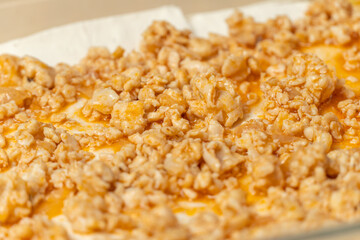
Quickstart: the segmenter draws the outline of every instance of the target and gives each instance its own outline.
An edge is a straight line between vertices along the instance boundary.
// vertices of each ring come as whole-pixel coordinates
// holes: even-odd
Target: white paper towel
[[[0,44],[0,54],[7,53],[20,56],[29,55],[36,57],[50,65],[54,65],[60,62],[65,62],[71,64],[77,63],[81,58],[85,56],[89,47],[94,46],[104,46],[112,50],[117,46],[121,46],[128,50],[135,49],[138,45],[143,31],[155,20],[165,20],[169,22],[179,29],[187,28],[192,30],[195,35],[205,37],[211,32],[222,34],[227,34],[227,26],[225,20],[235,9],[225,9],[213,12],[199,13],[185,17],[181,9],[175,6],[166,6],[158,8],[140,12],[106,17],[97,19],[79,22],[57,27],[34,34],[27,37],[14,40]],[[257,21],[264,21],[279,14],[286,14],[292,19],[299,17],[303,14],[307,6],[307,2],[294,2],[290,3],[278,2],[266,2],[238,8],[247,15],[253,16]]]
[[[23,38],[0,44],[0,54],[7,53],[20,56],[29,55],[36,57],[50,65],[54,65],[60,62],[65,62],[71,64],[77,63],[81,58],[85,56],[89,47],[94,46],[105,46],[112,50],[117,46],[121,46],[128,50],[134,49],[140,41],[143,31],[155,20],[165,20],[169,22],[179,29],[189,28],[188,22],[180,8],[173,6],[166,6],[158,8],[140,12],[113,16],[91,20],[83,21],[62,26],[43,31]]]

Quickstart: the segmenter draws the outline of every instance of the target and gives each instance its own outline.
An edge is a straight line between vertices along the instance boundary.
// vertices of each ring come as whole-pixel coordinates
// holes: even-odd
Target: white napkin
[[[233,13],[234,9],[225,9],[211,12],[199,13],[185,16],[180,8],[175,6],[164,6],[162,7],[140,12],[112,16],[91,20],[83,21],[49,29],[26,37],[13,40],[0,45],[0,54],[7,53],[20,56],[29,55],[36,57],[50,65],[54,65],[60,62],[65,62],[71,64],[77,63],[81,58],[85,56],[89,47],[94,46],[104,46],[112,50],[117,46],[121,46],[127,50],[133,49],[137,47],[142,36],[142,32],[155,20],[165,20],[169,22],[179,29],[191,29],[195,35],[206,37],[210,31],[221,34],[227,34],[227,27],[225,19]],[[307,6],[307,2],[293,2],[289,3],[281,2],[264,2],[239,8],[242,11],[247,15],[253,16],[257,21],[264,21],[269,18],[281,14],[287,14],[292,20],[302,16]]]

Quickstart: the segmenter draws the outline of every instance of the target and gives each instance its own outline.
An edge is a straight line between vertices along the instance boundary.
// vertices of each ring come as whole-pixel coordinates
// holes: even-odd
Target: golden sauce
[[[12,125],[14,126],[9,127],[5,127],[3,130],[3,135],[8,135],[16,131],[18,126],[14,124]]]
[[[65,106],[61,107],[58,111],[50,113],[49,113],[45,116],[41,116],[40,114],[36,115],[35,116],[36,120],[40,122],[46,123],[50,123],[55,124],[57,123],[54,123],[50,120],[52,115],[57,114],[64,113],[66,114],[68,110],[73,104],[66,104]],[[30,107],[32,111],[41,110],[42,107],[37,104],[38,103],[33,102],[31,106]]]
[[[78,86],[77,89],[77,97],[86,99],[90,99],[92,96],[94,91],[94,87],[96,86],[84,87],[86,86]]]
[[[355,6],[353,7],[359,7],[360,3],[360,0],[350,0],[350,2],[353,3],[351,4]]]
[[[338,118],[339,119],[344,119],[344,115],[341,112],[337,107],[338,103],[346,98],[345,96],[339,95],[334,94],[325,102],[319,107],[319,113],[322,114],[322,115],[327,113],[330,112],[334,113]]]
[[[82,108],[79,108],[76,112],[75,110],[74,117],[77,117],[82,120],[88,123],[95,124],[100,124],[104,126],[105,127],[110,127],[109,120],[105,119],[102,119],[94,121],[90,121],[89,118],[85,117],[82,112]]]
[[[189,216],[192,216],[200,212],[209,211],[213,212],[218,215],[222,215],[222,212],[219,206],[213,197],[205,195],[203,195],[193,200],[190,200],[186,198],[179,198],[175,200],[175,207],[173,207],[174,213],[184,213]],[[252,180],[250,176],[247,175],[240,178],[239,179],[240,188],[245,192],[246,196],[246,203],[250,205],[260,202],[264,199],[264,196],[259,195],[255,194],[252,194],[249,188]]]
[[[64,200],[69,196],[72,191],[70,189],[64,188],[62,189],[58,189],[54,190],[46,196],[45,200],[40,203],[34,210],[34,214],[46,214],[50,219],[62,214],[62,209],[64,204]]]
[[[89,121],[89,119],[83,115],[82,111],[82,107],[79,107],[79,108],[75,110],[71,110],[74,104],[71,103],[66,105],[60,109],[56,112],[50,114],[44,117],[39,115],[35,117],[37,120],[44,123],[51,123],[57,127],[60,127],[67,130],[74,130],[84,132],[93,128],[93,126],[91,125],[99,124],[103,126],[104,127],[108,127],[110,126],[108,121],[107,120],[103,120]],[[65,113],[67,117],[67,120],[63,123],[56,123],[51,121],[51,118],[53,114],[59,114],[61,113]],[[83,123],[86,122],[85,124]]]
[[[333,150],[341,149],[345,149],[360,148],[360,143],[353,143],[350,141],[343,141],[339,142],[334,142],[331,148]]]
[[[249,175],[245,175],[239,179],[240,188],[246,193],[246,202],[249,204],[253,204],[262,200],[265,197],[255,194],[254,194],[250,191],[250,187],[252,180],[250,176]]]
[[[0,86],[4,87],[8,87],[15,86],[17,85],[20,78],[19,78],[18,74],[18,70],[15,63],[16,60],[12,57],[7,55],[1,55],[0,58]]]
[[[5,167],[0,167],[0,173],[4,173],[11,169],[11,166],[9,165]]]
[[[69,120],[68,120],[64,123],[57,126],[69,131],[74,130],[82,132],[86,132],[86,130],[89,130],[89,127],[83,125],[77,121],[73,119]]]
[[[314,53],[319,57],[327,64],[335,69],[338,78],[342,78],[346,80],[345,84],[349,87],[358,95],[360,95],[360,71],[348,71],[343,67],[345,62],[342,55],[344,51],[348,50],[350,47],[346,47],[327,45],[315,45],[317,46],[306,47],[302,49],[303,52],[308,53]],[[358,79],[358,81],[354,82],[345,79],[349,77],[354,77]]]
[[[213,198],[206,196],[201,196],[194,200],[190,200],[185,198],[180,198],[175,201],[175,207],[173,207],[174,214],[175,213],[184,213],[189,216],[192,216],[198,213],[206,211],[210,211],[213,212],[218,215],[222,215],[222,214],[221,210],[216,202]]]
[[[256,94],[260,99],[263,93],[260,89],[260,82],[259,80],[255,80],[253,81],[246,82],[250,84],[247,86],[246,87],[246,93],[243,92],[241,88],[241,84],[235,84],[238,85],[236,89],[237,94],[241,96],[243,102],[250,100],[248,94]]]
[[[14,100],[17,105],[22,106],[25,99],[30,96],[26,91],[21,90],[17,90],[16,88],[7,86],[9,87],[0,87],[0,91],[1,99],[2,101],[7,102],[13,100]]]
[[[131,142],[127,139],[125,138],[121,138],[123,139],[120,139],[116,142],[111,144],[101,145],[103,146],[93,147],[93,146],[83,149],[86,151],[96,151],[105,150],[109,150],[115,153],[121,151],[121,149],[127,144]]]
[[[319,45],[303,48],[302,51],[308,53],[313,53],[320,57],[327,64],[335,69],[337,77],[345,79],[345,85],[349,87],[357,95],[355,96],[360,96],[360,71],[347,71],[344,67],[345,62],[342,55],[344,51],[349,49],[349,47],[334,46],[328,45]],[[336,93],[334,93],[329,100],[322,104],[319,109],[320,114],[324,114],[330,112],[334,113],[341,122],[345,117],[337,107],[339,102],[346,99],[346,96]],[[354,143],[350,141],[346,141],[335,141],[332,146],[332,149],[347,149],[356,147],[360,147],[360,143]],[[347,79],[349,77],[354,77],[359,80],[354,82]]]

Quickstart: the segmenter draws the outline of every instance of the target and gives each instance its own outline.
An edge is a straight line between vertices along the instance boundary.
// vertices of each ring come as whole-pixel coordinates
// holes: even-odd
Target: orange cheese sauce
[[[360,74],[360,70],[356,71],[348,71],[343,67],[345,62],[342,55],[344,51],[348,49],[347,47],[336,46],[328,45],[318,45],[314,46],[308,47],[302,49],[303,52],[308,53],[314,53],[323,60],[331,67],[335,69],[337,77],[345,79],[348,77],[356,77],[359,81],[353,82],[346,80],[345,84],[349,87],[358,95],[360,94]]]
[[[245,92],[249,93],[253,93],[261,97],[262,93],[260,89],[260,81],[259,79],[255,79],[257,80],[246,82],[249,83],[246,87],[247,91]],[[242,91],[242,87],[241,84],[236,83],[234,84],[238,86],[237,87],[236,91],[242,98],[242,100],[248,99],[248,96]]]
[[[360,6],[360,0],[350,0],[350,1],[353,5],[354,7],[358,9]]]
[[[121,138],[123,139],[119,139],[117,142],[110,144],[104,145],[97,147],[90,147],[83,149],[86,151],[93,151],[108,150],[112,151],[114,153],[121,151],[121,150],[123,147],[125,145],[131,142],[125,138]]]
[[[345,117],[337,107],[338,103],[346,98],[344,97],[346,96],[338,95],[334,94],[333,96],[319,107],[319,111],[321,114],[325,114],[329,112],[331,112],[335,114],[339,119],[343,119]]]
[[[86,99],[90,99],[93,94],[94,88],[94,86],[88,87],[79,86],[77,89],[77,97]]]
[[[91,130],[96,125],[101,125],[104,127],[109,127],[109,121],[105,119],[102,119],[94,121],[90,121],[88,118],[83,115],[81,106],[76,109],[77,110],[72,109],[74,104],[70,103],[61,108],[59,111],[50,114],[44,117],[39,115],[35,117],[37,120],[44,123],[50,123],[56,126],[56,127],[60,127],[67,130],[74,130],[82,132],[86,132],[87,130]],[[51,116],[54,114],[59,114],[61,113],[65,113],[67,118],[65,122],[66,123],[55,123],[51,121]]]
[[[343,52],[349,48],[347,47],[338,46],[322,45],[313,46],[304,48],[303,47],[302,51],[308,53],[313,53],[320,57],[327,64],[335,70],[338,78],[345,79],[345,85],[349,87],[357,95],[355,96],[360,96],[360,70],[351,71],[347,71],[344,66]],[[332,112],[338,117],[340,121],[345,117],[340,111],[337,107],[338,103],[347,98],[340,94],[334,93],[332,97],[319,108],[320,113],[324,114],[328,112]],[[332,149],[345,149],[357,147],[360,147],[360,144],[355,144],[348,141],[344,141],[336,142],[336,140],[333,144]],[[354,77],[359,80],[354,82],[346,79],[349,77]],[[357,2],[360,4],[360,1]]]
[[[64,200],[69,196],[72,191],[70,189],[64,188],[62,189],[58,189],[54,190],[48,194],[44,200],[34,209],[34,214],[46,214],[50,219],[62,214],[62,209],[64,204]]]
[[[15,86],[19,83],[17,83],[18,74],[18,70],[15,64],[14,65],[15,60],[14,57],[6,55],[2,55],[1,57],[0,55],[0,72],[2,73],[0,79],[0,86],[5,87]]]
[[[194,200],[192,200],[180,198],[175,201],[175,205],[173,208],[174,213],[184,213],[188,215],[188,216],[192,216],[198,213],[206,211],[210,211],[213,212],[218,215],[222,215],[221,209],[215,201],[216,200],[207,196],[202,196]]]
[[[257,202],[262,200],[264,197],[260,195],[254,194],[250,191],[250,185],[252,180],[250,176],[248,175],[243,175],[239,180],[240,187],[246,194],[246,202],[249,204],[253,204]]]
[[[86,132],[87,128],[88,130],[87,126],[82,125],[82,124],[75,120],[69,121],[69,120],[63,124],[60,124],[56,127],[60,127],[67,130],[75,130],[83,132]]]
[[[82,112],[82,108],[81,108],[74,112],[74,117],[78,118],[88,123],[93,124],[100,124],[106,127],[107,127],[111,126],[109,124],[109,120],[107,119],[102,119],[94,121],[90,121],[87,117],[84,116]]]
[[[5,136],[10,134],[16,131],[18,127],[16,124],[12,124],[14,125],[10,125],[10,127],[6,127],[4,128],[2,133],[4,134],[2,135],[6,135]]]
[[[213,197],[204,195],[192,200],[184,198],[179,198],[175,201],[175,205],[172,210],[176,213],[184,213],[189,216],[192,216],[200,212],[209,211],[213,212],[218,215],[222,215],[222,212],[219,205],[218,205]],[[250,184],[252,180],[250,176],[246,175],[239,178],[239,184],[241,189],[245,192],[246,196],[246,203],[250,205],[260,202],[264,199],[264,196],[252,194],[249,188]]]
[[[342,149],[346,149],[359,148],[360,146],[360,144],[355,144],[350,141],[342,141],[340,142],[334,142],[331,149],[333,150]]]
[[[35,117],[37,121],[45,123],[51,123],[56,125],[56,123],[54,123],[50,120],[52,115],[54,114],[67,113],[69,108],[73,105],[72,104],[68,104],[62,107],[57,111],[52,113],[50,113],[45,116],[37,115],[35,113]],[[39,106],[35,103],[34,102],[31,106],[32,110],[41,109],[41,106]]]

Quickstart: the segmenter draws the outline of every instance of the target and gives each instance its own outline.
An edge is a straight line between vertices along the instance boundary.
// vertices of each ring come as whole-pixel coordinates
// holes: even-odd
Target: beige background
[[[225,8],[240,6],[267,0],[171,0],[80,0],[0,0],[0,27],[1,31],[0,38],[0,42],[28,35],[35,32],[51,27],[65,24],[76,21],[106,16],[147,9],[169,4],[180,6],[186,14],[203,11],[208,11]],[[285,1],[293,1],[291,0],[282,0]]]

